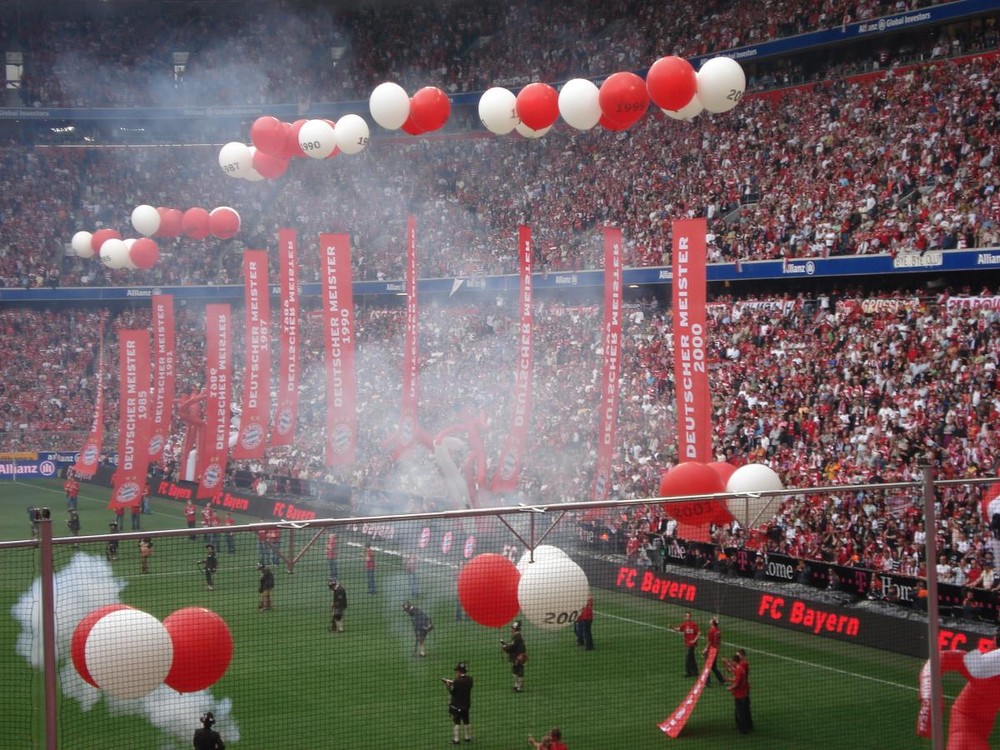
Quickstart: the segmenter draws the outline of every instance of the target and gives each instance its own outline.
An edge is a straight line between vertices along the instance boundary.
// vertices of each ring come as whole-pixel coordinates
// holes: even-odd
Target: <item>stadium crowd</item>
[[[405,216],[416,215],[424,277],[512,273],[515,268],[517,223],[533,226],[538,271],[567,271],[599,267],[601,255],[590,230],[609,221],[624,229],[627,266],[661,266],[669,260],[671,219],[704,215],[711,221],[711,261],[728,262],[838,254],[905,253],[998,244],[996,167],[998,71],[991,55],[846,77],[834,65],[822,69],[822,82],[749,97],[730,113],[676,123],[653,109],[636,127],[620,134],[598,128],[585,134],[560,126],[539,141],[494,137],[481,130],[446,139],[374,138],[362,154],[320,161],[296,159],[282,178],[253,183],[226,177],[216,165],[217,147],[68,149],[7,147],[0,150],[4,188],[0,193],[0,286],[238,283],[241,249],[273,246],[280,226],[297,228],[309,253],[319,232],[350,232],[355,279],[401,278]],[[147,272],[107,270],[95,259],[76,258],[68,248],[73,233],[107,227],[135,237],[128,215],[140,203],[179,207],[231,205],[244,217],[240,234],[230,241],[159,238],[162,262]],[[774,18],[790,19],[798,31],[847,13],[855,18],[898,9],[897,4],[851,6],[839,3],[748,10],[745,2],[700,10],[714,15],[742,11],[762,25],[750,25],[749,39],[787,32]],[[925,55],[997,49],[997,28],[985,22],[955,48],[942,36],[923,40]],[[651,13],[588,4],[595,15],[580,14],[582,28],[620,30]],[[355,29],[377,28],[388,37],[362,45],[373,57],[406,47],[381,17]],[[28,19],[19,39],[57,38],[73,21]],[[299,49],[317,49],[318,23],[278,37]],[[106,26],[91,19],[81,33],[87,40],[101,40]],[[173,34],[211,34],[204,21],[194,20]],[[457,57],[472,67],[482,49],[475,44]],[[246,124],[219,139],[247,140]],[[42,76],[46,80],[72,81],[62,70]],[[450,22],[474,28],[462,11]],[[375,80],[387,64],[368,62]],[[235,80],[221,60],[213,67]],[[551,38],[536,47],[557,49]],[[108,77],[114,91],[129,90]],[[531,14],[530,4],[510,11]]]

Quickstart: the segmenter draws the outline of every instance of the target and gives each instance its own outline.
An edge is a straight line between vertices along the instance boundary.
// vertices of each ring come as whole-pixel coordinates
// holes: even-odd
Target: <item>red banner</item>
[[[325,451],[325,462],[328,467],[352,464],[356,457],[357,431],[356,387],[354,336],[354,314],[349,236],[345,234],[321,234],[320,247],[323,276],[323,310],[325,327],[326,403],[327,409]]]
[[[532,250],[531,229],[522,225],[519,229],[520,285],[520,335],[515,374],[514,394],[510,427],[501,451],[500,460],[491,482],[491,489],[495,492],[511,492],[517,488],[526,449],[531,411],[533,339],[532,288]]]
[[[292,229],[280,229],[279,234],[281,308],[281,332],[280,336],[281,358],[274,423],[270,441],[271,446],[292,445],[297,426],[299,374],[298,368],[299,348],[299,299],[297,257],[297,234]]]
[[[592,492],[592,500],[605,500],[610,492],[612,463],[614,455],[619,398],[618,384],[621,364],[622,310],[622,234],[619,229],[604,229],[604,321],[602,391],[596,467]]]
[[[95,474],[98,466],[103,438],[104,400],[104,320],[102,316],[99,332],[99,347],[97,369],[95,375],[95,386],[96,392],[94,414],[91,428],[86,441],[73,467],[73,473],[80,477],[89,478]]]
[[[231,380],[231,333],[230,306],[226,304],[208,304],[205,309],[206,319],[206,382],[204,423],[198,449],[198,489],[196,495],[197,499],[214,498],[222,489],[226,470],[229,447]]]
[[[232,451],[233,459],[258,459],[264,457],[267,439],[270,401],[270,303],[268,283],[268,257],[266,251],[248,249],[244,254],[244,292],[245,342],[244,373],[242,383],[242,404],[238,437]]]
[[[717,656],[717,648],[710,647],[700,675],[684,700],[668,718],[658,724],[659,729],[672,738],[677,738],[690,717],[702,694],[706,683],[710,675],[712,666]]]
[[[153,294],[152,299],[153,356],[153,396],[152,400],[149,451],[150,463],[162,460],[163,449],[170,434],[175,393],[175,325],[173,299],[171,295]]]
[[[706,219],[687,219],[673,222],[672,284],[674,371],[677,411],[678,462],[697,461],[712,462],[711,408],[708,377],[707,357],[706,294]]]
[[[149,394],[151,383],[150,350],[150,336],[149,331],[121,329],[119,335],[120,377],[118,464],[112,480],[113,489],[108,508],[129,507],[140,504],[146,479],[149,461],[148,455],[149,437]]]

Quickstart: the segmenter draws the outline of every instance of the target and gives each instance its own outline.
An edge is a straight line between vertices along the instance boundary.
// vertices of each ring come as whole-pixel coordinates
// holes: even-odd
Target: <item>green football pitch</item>
[[[442,677],[452,677],[456,661],[466,661],[473,679],[473,748],[503,750],[528,747],[526,737],[559,725],[571,750],[683,748],[841,748],[878,750],[931,747],[915,735],[921,660],[724,617],[724,655],[743,646],[750,659],[754,733],[742,737],[735,731],[732,697],[721,687],[707,688],[679,739],[668,738],[657,727],[685,698],[692,682],[683,676],[684,649],[679,635],[670,629],[684,614],[679,606],[596,589],[593,652],[578,648],[571,628],[548,632],[526,623],[524,633],[530,654],[523,693],[512,692],[512,676],[498,643],[510,633],[456,618],[455,569],[429,563],[420,565],[417,603],[434,617],[425,659],[412,655],[413,635],[401,604],[412,595],[398,556],[378,548],[378,593],[367,595],[362,551],[364,540],[343,531],[338,565],[350,599],[343,633],[329,633],[328,569],[321,540],[303,553],[292,575],[277,566],[273,611],[258,612],[257,541],[251,533],[239,534],[233,555],[222,545],[216,585],[209,592],[197,566],[204,540],[173,537],[158,539],[149,574],[141,574],[135,540],[123,540],[116,561],[105,562],[105,544],[95,541],[55,547],[56,571],[67,570],[84,556],[106,566],[121,584],[120,601],[163,619],[181,607],[207,607],[225,618],[234,639],[233,661],[221,679],[201,694],[162,694],[126,704],[68,686],[69,660],[61,653],[58,714],[60,748],[188,748],[201,711],[214,707],[228,747],[262,749],[442,748],[451,746],[451,724]],[[0,747],[42,748],[42,671],[30,665],[18,643],[26,627],[14,614],[38,574],[37,550],[4,547],[0,595],[4,615],[0,632]],[[27,506],[51,507],[55,536],[67,536],[65,502],[59,481],[0,482],[0,540],[30,539]],[[111,519],[106,489],[84,484],[79,503],[84,535],[103,533]],[[182,504],[157,499],[140,521],[147,531],[183,528]],[[946,676],[945,693],[952,699],[963,686],[960,677]],[[86,593],[92,580],[66,581]],[[301,548],[316,532],[298,530]],[[704,630],[711,613],[694,611]],[[75,623],[58,623],[62,633],[71,632]],[[238,525],[260,520],[236,516]],[[993,744],[1000,747],[1000,732],[993,732]]]

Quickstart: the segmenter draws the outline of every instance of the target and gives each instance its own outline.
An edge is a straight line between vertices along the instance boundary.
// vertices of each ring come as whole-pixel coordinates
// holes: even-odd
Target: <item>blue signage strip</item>
[[[768,280],[808,277],[833,278],[848,276],[889,276],[925,272],[952,272],[1000,269],[1000,248],[969,250],[933,251],[922,253],[907,253],[893,257],[886,254],[786,260],[751,261],[740,264],[709,264],[706,274],[709,282]],[[179,300],[241,302],[244,297],[242,284],[217,286],[119,287],[71,287],[27,289],[19,288],[0,288],[0,303],[92,302],[148,299],[154,294],[168,294]],[[519,278],[514,275],[501,276],[423,279],[418,284],[419,293],[439,296],[474,293],[499,294],[515,293],[519,288]],[[603,288],[603,270],[586,271],[535,274],[533,278],[533,288],[545,290]],[[671,284],[673,271],[665,266],[624,270],[623,281],[626,285],[643,286]],[[404,281],[359,281],[353,285],[353,296],[400,296],[404,294]],[[314,282],[301,285],[301,297],[319,297],[321,284]],[[276,299],[280,293],[279,286],[271,285],[270,293]]]

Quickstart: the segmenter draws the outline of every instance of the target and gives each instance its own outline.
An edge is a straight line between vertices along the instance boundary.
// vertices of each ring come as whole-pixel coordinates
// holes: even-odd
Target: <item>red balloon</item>
[[[424,132],[439,130],[447,121],[451,110],[451,102],[445,93],[437,87],[430,86],[419,89],[410,99],[410,114],[408,118]]]
[[[129,251],[129,257],[133,265],[140,270],[147,270],[155,266],[159,259],[160,253],[158,246],[155,241],[147,237],[143,237],[136,240],[132,245]]]
[[[170,238],[179,236],[182,232],[183,212],[176,208],[157,207],[161,219],[160,225],[154,236]]]
[[[527,85],[517,94],[515,108],[518,116],[524,125],[534,130],[542,130],[554,124],[559,115],[558,92],[550,85],[538,81]]]
[[[192,239],[199,240],[206,238],[210,233],[209,222],[209,213],[206,209],[198,207],[193,207],[185,211],[182,216],[182,230],[185,235]]]
[[[283,175],[287,168],[289,162],[287,158],[283,157],[273,156],[258,149],[253,156],[252,163],[254,169],[262,176],[269,179],[274,179]]]
[[[85,652],[87,639],[91,631],[100,619],[114,611],[132,608],[123,604],[109,604],[93,610],[80,620],[75,629],[71,639],[71,659],[80,676],[87,682],[96,688],[99,687],[90,674],[86,664]]]
[[[692,65],[685,59],[675,56],[667,56],[657,60],[649,69],[646,76],[646,86],[649,97],[657,107],[674,112],[679,111],[690,102],[697,89],[697,75]]]
[[[209,217],[209,225],[211,234],[220,239],[228,239],[233,237],[239,232],[240,226],[240,218],[237,212],[231,208],[227,207],[217,207],[210,212]]]
[[[164,681],[166,685],[181,693],[194,692],[205,689],[216,683],[225,673],[231,661],[233,650],[233,639],[227,624],[219,615],[208,609],[197,607],[187,607],[174,612],[162,621],[173,642],[174,655],[171,668]]]
[[[607,130],[616,131],[622,131],[627,130],[630,124],[623,124],[612,121],[607,115],[602,114],[598,124]]]
[[[617,126],[629,127],[640,119],[646,112],[649,102],[649,97],[644,79],[631,72],[619,72],[613,74],[606,79],[599,89],[599,105],[604,116]]]
[[[406,133],[412,135],[419,135],[427,131],[416,124],[413,118],[412,109],[412,98],[411,101],[411,112],[404,123],[400,128]]]
[[[284,148],[283,155],[287,158],[303,158],[307,155],[302,151],[299,141],[299,132],[303,126],[308,120],[304,119],[300,119],[290,124],[285,123],[284,134]]]
[[[502,627],[518,614],[519,606],[517,593],[520,574],[515,565],[504,556],[492,553],[477,555],[463,567],[459,574],[457,582],[459,601],[469,617],[479,624],[489,627]]]
[[[725,488],[720,476],[714,469],[707,464],[698,462],[683,462],[662,475],[659,489],[661,497],[682,497],[686,496],[720,494],[724,492]],[[663,508],[666,513],[680,522],[696,526],[711,524],[718,513],[719,506],[726,507],[720,500],[700,500],[688,502],[663,504]]]
[[[109,239],[122,239],[121,235],[117,230],[105,228],[96,231],[92,234],[91,241],[91,246],[95,253],[99,253],[100,251],[101,245]]]
[[[706,464],[713,469],[720,477],[724,490],[727,485],[730,476],[736,471],[737,467],[727,462],[711,462]],[[715,517],[709,522],[716,525],[724,525],[732,522],[734,518],[728,508],[727,503],[719,502]]]
[[[250,138],[252,143],[258,151],[276,157],[282,157],[285,144],[284,138],[285,134],[283,122],[274,116],[263,116],[256,119],[250,127]]]

